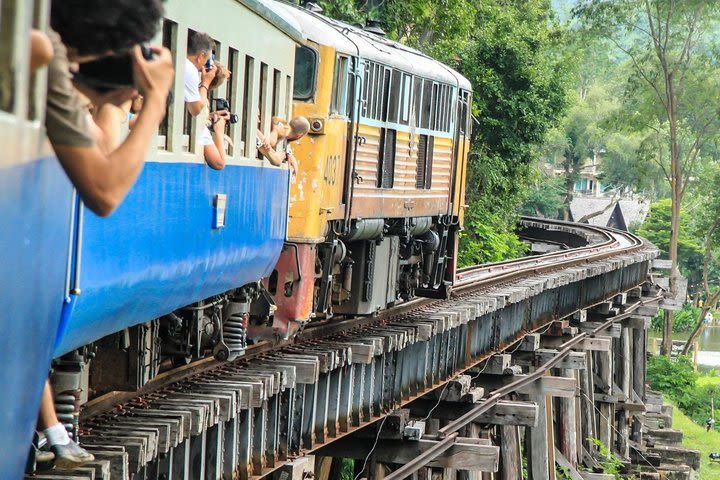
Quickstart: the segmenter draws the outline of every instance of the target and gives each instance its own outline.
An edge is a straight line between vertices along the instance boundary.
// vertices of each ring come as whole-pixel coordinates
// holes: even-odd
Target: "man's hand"
[[[288,164],[291,176],[292,175],[296,175],[298,170],[299,163],[296,158],[293,154],[288,154],[287,156]]]
[[[210,117],[213,122],[212,127],[213,131],[218,134],[223,135],[225,131],[226,124],[230,117],[230,113],[227,111],[218,111],[210,113]]]
[[[150,47],[154,56],[152,60],[145,60],[138,45],[132,51],[134,77],[137,87],[144,96],[146,101],[162,101],[163,106],[164,105],[173,82],[174,72],[171,53],[167,48],[161,47]]]
[[[201,84],[206,86],[208,88],[215,77],[217,73],[217,68],[214,63],[208,71],[203,67],[200,72],[201,80]]]

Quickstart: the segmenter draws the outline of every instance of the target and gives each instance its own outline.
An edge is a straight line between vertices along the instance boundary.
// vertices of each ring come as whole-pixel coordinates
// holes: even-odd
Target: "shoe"
[[[55,455],[53,452],[36,449],[35,456],[36,463],[40,464],[44,464],[51,463],[55,460]]]
[[[69,443],[65,445],[53,445],[51,448],[55,456],[55,466],[58,468],[64,468],[66,469],[78,467],[88,463],[94,460],[94,456],[81,447],[71,439]]]

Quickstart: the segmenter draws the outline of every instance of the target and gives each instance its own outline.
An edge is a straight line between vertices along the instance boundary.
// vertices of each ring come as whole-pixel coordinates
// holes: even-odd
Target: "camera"
[[[230,111],[230,105],[226,98],[216,98],[212,100],[214,100],[215,104],[215,111]],[[229,117],[229,123],[232,124],[238,123],[240,117],[235,113],[230,113]]]
[[[131,52],[126,52],[122,54],[104,57],[93,61],[80,64],[78,71],[73,74],[74,81],[81,83],[100,93],[105,93],[117,89],[134,87],[133,64]],[[150,60],[154,57],[152,51],[147,47],[141,46],[142,55],[146,60]]]

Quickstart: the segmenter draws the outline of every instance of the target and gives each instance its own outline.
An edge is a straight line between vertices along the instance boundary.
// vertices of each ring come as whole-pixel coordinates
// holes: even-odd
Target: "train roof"
[[[306,39],[301,26],[294,16],[290,15],[284,10],[276,8],[276,3],[272,0],[236,0],[269,22],[284,33],[289,37],[298,43],[304,44]]]
[[[335,20],[294,5],[275,0],[275,10],[285,12],[293,17],[298,23],[307,39],[322,45],[330,46],[342,53],[374,61],[441,82],[459,86],[464,89],[471,90],[471,83],[458,72],[423,53],[397,42],[340,21]]]

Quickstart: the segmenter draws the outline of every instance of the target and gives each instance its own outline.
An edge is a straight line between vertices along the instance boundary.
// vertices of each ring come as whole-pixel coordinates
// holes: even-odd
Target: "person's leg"
[[[46,381],[41,402],[38,424],[40,429],[42,429],[52,450],[55,455],[55,465],[64,468],[71,468],[80,466],[94,460],[94,456],[78,445],[70,438],[66,430],[57,417],[54,404],[52,392],[49,381]]]

